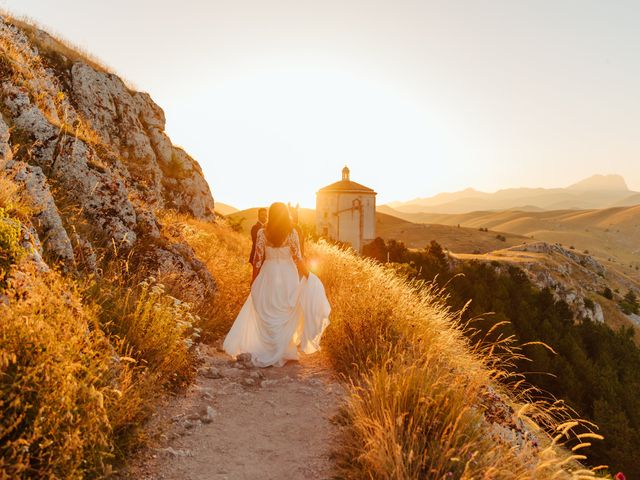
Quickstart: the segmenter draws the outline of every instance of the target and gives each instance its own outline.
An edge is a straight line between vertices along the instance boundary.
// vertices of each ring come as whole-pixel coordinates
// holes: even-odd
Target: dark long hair
[[[267,238],[272,245],[281,247],[292,230],[292,226],[289,211],[286,205],[280,202],[276,202],[271,205],[269,209],[268,220],[265,233]]]

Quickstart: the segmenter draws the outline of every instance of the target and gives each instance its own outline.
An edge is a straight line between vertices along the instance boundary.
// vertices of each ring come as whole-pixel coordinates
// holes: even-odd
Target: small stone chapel
[[[372,189],[350,180],[350,169],[346,165],[342,170],[342,180],[338,181],[318,190],[316,197],[316,224],[317,232],[324,237],[350,244],[356,252],[361,253],[363,246],[376,238],[376,192]]]

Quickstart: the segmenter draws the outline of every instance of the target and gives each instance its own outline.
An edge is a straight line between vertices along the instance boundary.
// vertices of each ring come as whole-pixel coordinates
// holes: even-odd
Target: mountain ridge
[[[500,189],[494,192],[483,192],[470,188],[455,192],[446,192],[437,194],[431,197],[418,198],[403,202],[392,202],[386,205],[396,210],[406,213],[439,213],[456,214],[482,210],[506,210],[520,207],[524,205],[545,210],[602,208],[631,204],[636,201],[640,192],[629,190],[623,177],[619,175],[602,175],[596,174],[563,188],[543,188],[529,187]]]

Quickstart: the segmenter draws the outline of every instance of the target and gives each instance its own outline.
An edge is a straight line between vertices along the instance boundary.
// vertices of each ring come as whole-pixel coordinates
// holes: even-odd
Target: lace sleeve
[[[288,238],[288,244],[294,261],[302,261],[302,257],[300,248],[300,244],[299,237],[297,232],[294,228]]]
[[[264,229],[260,229],[257,235],[255,251],[254,258],[254,265],[257,269],[261,268],[264,258],[265,254],[266,238],[265,234]]]

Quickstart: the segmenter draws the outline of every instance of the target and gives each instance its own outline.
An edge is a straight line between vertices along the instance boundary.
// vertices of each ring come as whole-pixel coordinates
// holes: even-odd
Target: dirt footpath
[[[305,357],[299,362],[290,362],[282,368],[252,368],[243,363],[230,361],[229,357],[212,347],[205,347],[204,363],[195,383],[184,396],[176,397],[157,413],[150,428],[158,432],[156,444],[134,461],[122,478],[141,479],[219,480],[288,479],[328,479],[334,474],[330,451],[335,445],[338,427],[331,422],[344,395],[342,388],[319,354]]]

